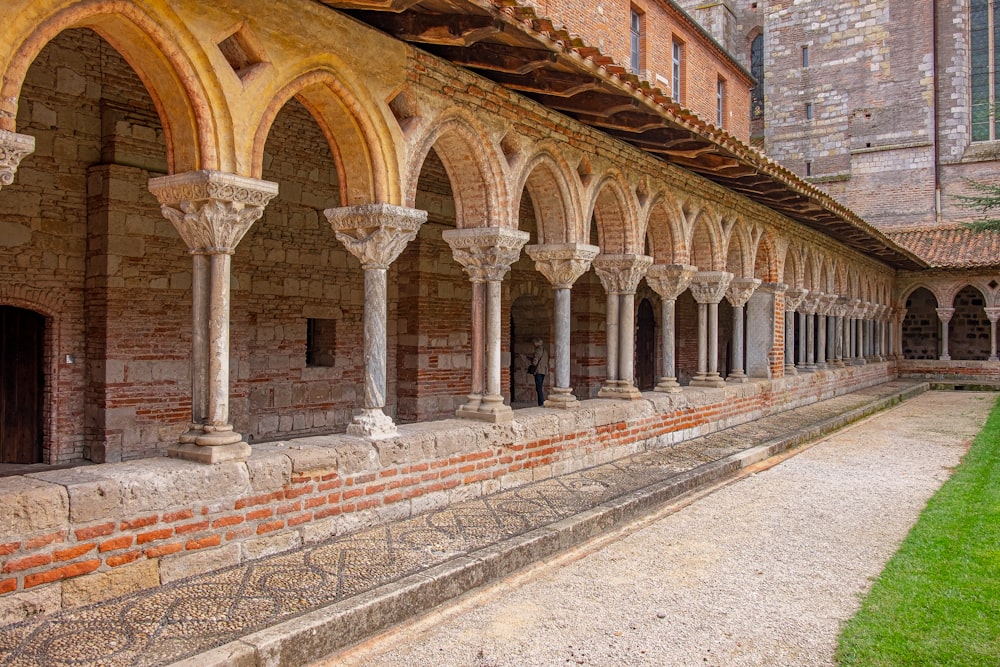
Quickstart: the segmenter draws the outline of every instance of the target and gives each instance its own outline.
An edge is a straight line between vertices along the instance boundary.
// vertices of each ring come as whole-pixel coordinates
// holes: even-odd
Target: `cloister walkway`
[[[573,546],[643,514],[688,491],[723,480],[747,466],[928,390],[926,382],[894,381],[797,408],[679,444],[479,498],[421,515],[136,593],[0,628],[0,666],[92,664],[109,665],[302,665],[469,590]]]

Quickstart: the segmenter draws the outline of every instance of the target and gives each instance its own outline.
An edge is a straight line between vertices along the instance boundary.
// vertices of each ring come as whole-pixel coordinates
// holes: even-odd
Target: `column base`
[[[993,362],[1000,361],[1000,357],[996,355],[990,355],[992,356],[988,357],[988,361]]]
[[[867,364],[867,361],[863,358],[856,358],[852,360],[851,365],[858,366],[862,366]]]
[[[732,373],[725,379],[726,383],[733,384],[737,384],[744,383],[748,382],[749,378],[743,373]]]
[[[212,446],[208,445],[200,445],[192,443],[181,443],[169,448],[167,452],[169,457],[209,464],[214,464],[226,462],[239,462],[246,461],[250,457],[252,450],[249,444],[241,440],[238,442],[229,444]]]
[[[950,355],[941,355],[939,358],[940,361],[950,361],[951,359]]]
[[[352,423],[347,428],[347,434],[371,439],[392,437],[398,434],[396,424],[379,407],[370,409],[362,409],[360,413],[354,416]]]
[[[682,391],[682,389],[675,377],[662,377],[653,391],[664,393],[678,393]]]
[[[835,360],[836,361],[831,362],[831,366],[835,367],[836,368],[842,368],[846,367],[846,365],[843,360],[839,359]]]
[[[726,386],[726,382],[717,374],[710,374],[702,378],[693,378],[689,386],[704,388],[723,388]]]
[[[799,374],[795,366],[791,364],[786,364],[784,367],[785,376],[793,376]]]
[[[496,423],[505,423],[513,420],[513,411],[510,406],[503,403],[503,398],[499,396],[493,397],[487,396],[475,405],[467,404],[460,407],[456,412],[456,416],[460,418]]]
[[[562,409],[566,409],[578,407],[580,403],[576,396],[573,394],[571,389],[563,388],[554,388],[544,402],[544,407],[549,408]]]

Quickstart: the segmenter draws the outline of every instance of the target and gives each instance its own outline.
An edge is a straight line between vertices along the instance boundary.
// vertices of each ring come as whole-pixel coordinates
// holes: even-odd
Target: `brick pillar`
[[[501,281],[520,254],[521,249],[530,237],[529,233],[503,227],[446,229],[441,236],[450,245],[455,260],[462,265],[473,284],[472,333],[473,366],[472,390],[468,403],[458,409],[457,416],[492,422],[511,421],[513,414],[510,406],[504,404],[500,391],[501,311]],[[484,307],[477,305],[481,302],[477,294],[482,296]]]
[[[364,273],[365,287],[363,343],[365,364],[364,403],[359,413],[355,415],[347,430],[349,434],[367,437],[388,437],[396,434],[397,430],[391,418],[384,413],[387,391],[386,382],[387,296],[386,273],[389,266],[415,237],[427,217],[427,212],[380,203],[349,207],[328,209],[324,212],[337,238],[361,263]]]
[[[527,246],[525,250],[535,263],[536,270],[548,279],[554,290],[555,358],[555,385],[545,400],[544,407],[567,408],[578,406],[579,402],[570,386],[571,319],[571,289],[577,279],[587,271],[600,251],[600,247],[574,243]]]
[[[35,150],[35,137],[4,130],[0,130],[0,189],[13,183],[16,171],[21,161]]]
[[[697,270],[694,266],[679,264],[670,265],[660,264],[649,268],[646,275],[647,284],[661,297],[661,336],[662,362],[661,377],[654,391],[675,393],[681,390],[676,378],[676,364],[675,360],[676,334],[675,307],[676,298],[687,289]]]
[[[941,354],[939,359],[943,361],[947,361],[951,360],[950,354],[949,337],[949,323],[956,310],[953,308],[935,308],[941,325]]]
[[[747,379],[744,352],[744,307],[761,283],[761,280],[752,278],[732,278],[726,290],[725,296],[733,308],[733,358],[732,371],[725,381],[735,383],[745,383]]]
[[[690,287],[693,296],[699,307],[698,335],[699,343],[699,361],[698,374],[691,380],[691,386],[710,387],[724,387],[725,383],[718,372],[718,305],[724,296],[733,274],[726,272],[699,272],[693,277]]]
[[[1000,317],[1000,308],[996,307],[987,307],[984,309],[991,326],[990,325],[991,332],[990,336],[991,342],[991,349],[988,361],[998,361],[997,346],[997,322]]]
[[[641,393],[634,385],[634,352],[635,324],[634,297],[638,284],[653,261],[650,256],[631,254],[600,254],[593,262],[593,266],[608,296],[607,336],[608,340],[608,383],[599,391],[598,398],[641,399]]]
[[[172,456],[209,463],[231,460],[244,460],[250,456],[250,448],[229,422],[229,321],[231,255],[249,227],[262,216],[265,206],[278,192],[278,184],[216,171],[199,171],[151,179],[148,188],[160,202],[162,214],[174,225],[194,257],[193,278],[192,425],[179,444],[167,451]]]
[[[808,290],[800,288],[791,288],[786,291],[785,298],[785,376],[796,375],[798,372],[795,363],[795,325],[794,314],[808,294]]]

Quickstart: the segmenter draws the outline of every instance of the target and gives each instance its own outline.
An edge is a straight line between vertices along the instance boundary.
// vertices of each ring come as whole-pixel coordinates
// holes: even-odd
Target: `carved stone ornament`
[[[733,273],[723,272],[698,272],[692,279],[690,290],[696,302],[702,304],[719,303],[725,295],[729,284],[733,277]]]
[[[983,310],[985,310],[986,315],[990,322],[997,322],[1000,317],[1000,307],[987,307]]]
[[[537,270],[542,273],[555,289],[570,289],[578,278],[587,271],[600,252],[600,247],[575,243],[564,244],[548,244],[526,246],[525,251],[534,262]]]
[[[449,229],[443,232],[442,237],[450,245],[455,260],[462,265],[472,282],[501,281],[512,265],[518,259],[521,249],[530,237],[530,233],[503,227],[487,227],[483,228]]]
[[[607,294],[634,294],[640,281],[653,261],[652,257],[634,254],[600,254],[593,262],[593,266]]]
[[[416,236],[421,226],[427,220],[427,211],[401,207],[383,203],[375,203],[357,206],[326,209],[324,212],[337,238],[361,263],[364,269],[386,269]]]
[[[826,316],[834,314],[833,310],[838,299],[837,295],[824,294],[820,296],[817,308],[817,313],[821,315]]]
[[[35,138],[32,136],[20,134],[0,129],[0,188],[13,184],[15,173],[21,161],[35,150]]]
[[[786,312],[795,312],[804,299],[808,294],[808,290],[801,288],[792,287],[786,291],[784,304]]]
[[[751,278],[735,277],[730,282],[726,291],[726,297],[730,304],[735,307],[740,307],[745,305],[760,285],[762,281],[758,279]]]
[[[954,314],[955,310],[954,308],[935,308],[936,312],[940,321],[943,323],[948,323],[951,319]]]
[[[848,303],[848,311],[847,316],[854,319],[859,318],[863,316],[863,302],[858,299],[851,299]]]
[[[825,296],[820,293],[809,293],[801,302],[797,310],[800,313],[808,315],[812,315],[816,314],[820,297]]]
[[[698,270],[695,266],[680,264],[660,264],[651,266],[647,271],[645,278],[650,287],[664,300],[673,301],[687,289]]]
[[[276,183],[221,172],[204,170],[150,179],[148,188],[160,203],[162,213],[174,226],[192,252],[232,253],[251,225],[261,217],[265,206],[279,191]]]

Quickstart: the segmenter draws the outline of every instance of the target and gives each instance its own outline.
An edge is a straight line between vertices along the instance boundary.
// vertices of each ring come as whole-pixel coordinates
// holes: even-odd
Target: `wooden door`
[[[636,384],[639,389],[645,391],[653,389],[655,382],[655,319],[652,305],[648,299],[643,299],[639,304],[637,321],[636,356]]]
[[[42,316],[31,311],[7,306],[0,306],[0,463],[41,463],[41,445],[44,321]]]

